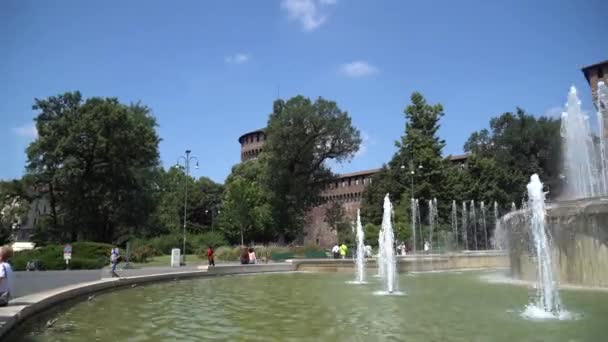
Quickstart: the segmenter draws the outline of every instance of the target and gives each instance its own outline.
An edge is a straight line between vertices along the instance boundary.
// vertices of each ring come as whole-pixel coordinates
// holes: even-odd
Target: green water
[[[521,318],[519,314],[527,303],[531,289],[507,284],[490,284],[480,280],[480,273],[439,273],[400,276],[400,288],[406,291],[406,296],[379,296],[372,293],[380,287],[376,279],[366,285],[351,285],[344,282],[353,278],[352,274],[316,273],[289,273],[205,278],[147,285],[98,295],[90,301],[84,301],[58,310],[20,328],[11,341],[379,341],[608,341],[608,293],[581,291],[562,291],[563,302],[568,310],[579,315],[579,319],[567,321],[531,321]],[[44,327],[46,321],[57,319],[51,328]]]

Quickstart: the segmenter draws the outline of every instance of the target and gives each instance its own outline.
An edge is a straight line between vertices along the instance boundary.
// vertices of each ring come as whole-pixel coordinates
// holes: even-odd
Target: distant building
[[[598,101],[598,84],[601,80],[608,87],[608,60],[594,64],[583,67],[582,71],[591,89],[593,102],[596,109],[602,113],[604,124],[604,131],[603,133],[604,137],[608,137],[608,99],[603,99],[603,102]]]
[[[329,246],[337,243],[337,233],[331,230],[325,221],[325,214],[328,207],[335,202],[341,203],[344,207],[347,218],[351,220],[355,220],[357,211],[361,206],[361,201],[364,190],[368,185],[372,183],[372,177],[381,169],[371,169],[351,173],[341,174],[332,182],[327,185],[327,188],[321,195],[324,200],[324,203],[314,208],[309,212],[304,230],[304,240],[300,242],[307,244],[315,244],[325,246]],[[244,134],[237,139],[241,145],[241,160],[242,162],[254,159],[262,152],[266,137],[264,129],[258,129]],[[460,155],[450,156],[450,161],[455,165],[465,167],[469,154]]]
[[[597,98],[598,82],[603,81],[608,86],[608,60],[594,64],[583,67],[582,71],[587,81],[591,88],[592,92],[592,97],[595,105],[597,103]]]

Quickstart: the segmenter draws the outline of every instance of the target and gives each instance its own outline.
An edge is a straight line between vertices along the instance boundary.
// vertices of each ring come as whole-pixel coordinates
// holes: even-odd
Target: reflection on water
[[[523,319],[518,314],[528,302],[529,288],[504,284],[490,284],[479,280],[479,273],[452,274],[448,273],[419,274],[415,277],[401,275],[400,284],[408,293],[404,296],[377,296],[373,294],[380,286],[378,279],[370,279],[367,285],[345,284],[353,275],[339,274],[292,273],[221,277],[154,284],[98,295],[92,301],[84,301],[23,327],[12,337],[12,341],[602,341],[605,337],[605,320],[608,316],[608,293],[563,291],[563,300],[572,310],[582,314],[581,319],[570,321],[536,322]]]

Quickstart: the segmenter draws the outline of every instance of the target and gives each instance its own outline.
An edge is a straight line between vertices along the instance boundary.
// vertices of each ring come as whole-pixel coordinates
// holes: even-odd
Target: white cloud
[[[291,20],[299,21],[304,31],[310,32],[317,29],[326,22],[327,16],[322,12],[325,12],[325,8],[336,4],[336,0],[282,0],[281,4],[281,8],[285,10]]]
[[[34,124],[30,123],[19,127],[16,127],[12,129],[14,133],[15,134],[20,137],[28,138],[33,140],[37,138],[37,130]]]
[[[225,57],[225,62],[229,64],[243,64],[249,61],[250,59],[250,55],[245,53],[236,53],[236,54],[229,56]]]
[[[350,63],[343,64],[340,68],[341,73],[349,77],[354,77],[352,78],[369,76],[377,73],[379,69],[365,61],[354,61]]]

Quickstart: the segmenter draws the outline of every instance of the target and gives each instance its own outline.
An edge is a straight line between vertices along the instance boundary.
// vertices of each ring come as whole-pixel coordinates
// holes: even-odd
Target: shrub
[[[163,255],[170,255],[172,249],[177,248],[181,250],[183,247],[183,234],[177,233],[172,233],[148,239],[139,239],[133,240],[132,245],[134,251],[138,246],[147,245],[151,247],[155,252],[156,254],[150,256]],[[220,246],[227,245],[227,242],[222,232],[207,232],[200,234],[187,234],[186,239],[186,253],[198,253],[202,247],[206,249],[209,245],[216,246]]]
[[[89,259],[85,258],[75,257],[70,260],[70,269],[98,269],[102,268],[108,264],[108,261],[103,257],[93,259]]]
[[[238,261],[240,257],[241,250],[240,247],[221,246],[221,247],[216,248],[214,252],[215,258],[216,260],[229,261]]]
[[[15,270],[24,270],[28,261],[39,260],[41,269],[50,270],[58,270],[65,269],[66,265],[63,256],[63,245],[50,245],[30,250],[16,252],[14,256],[11,260],[12,265]],[[93,268],[100,268],[109,262],[109,257],[111,250],[114,246],[109,244],[90,242],[76,242],[72,244],[72,258],[70,261],[70,268],[74,269]]]
[[[150,246],[152,245],[142,244],[144,245],[139,245],[134,248],[130,256],[130,261],[141,263],[145,263],[148,262],[148,258],[153,257],[160,254],[159,253],[154,247]]]
[[[325,249],[317,245],[304,245],[306,246],[298,247],[294,248],[294,251],[297,256],[318,255],[325,255]]]
[[[192,245],[191,249],[197,250],[201,248],[207,249],[210,245],[215,247],[229,245],[223,233],[219,232],[207,232],[201,234],[191,235],[187,238],[190,240],[190,244]]]

